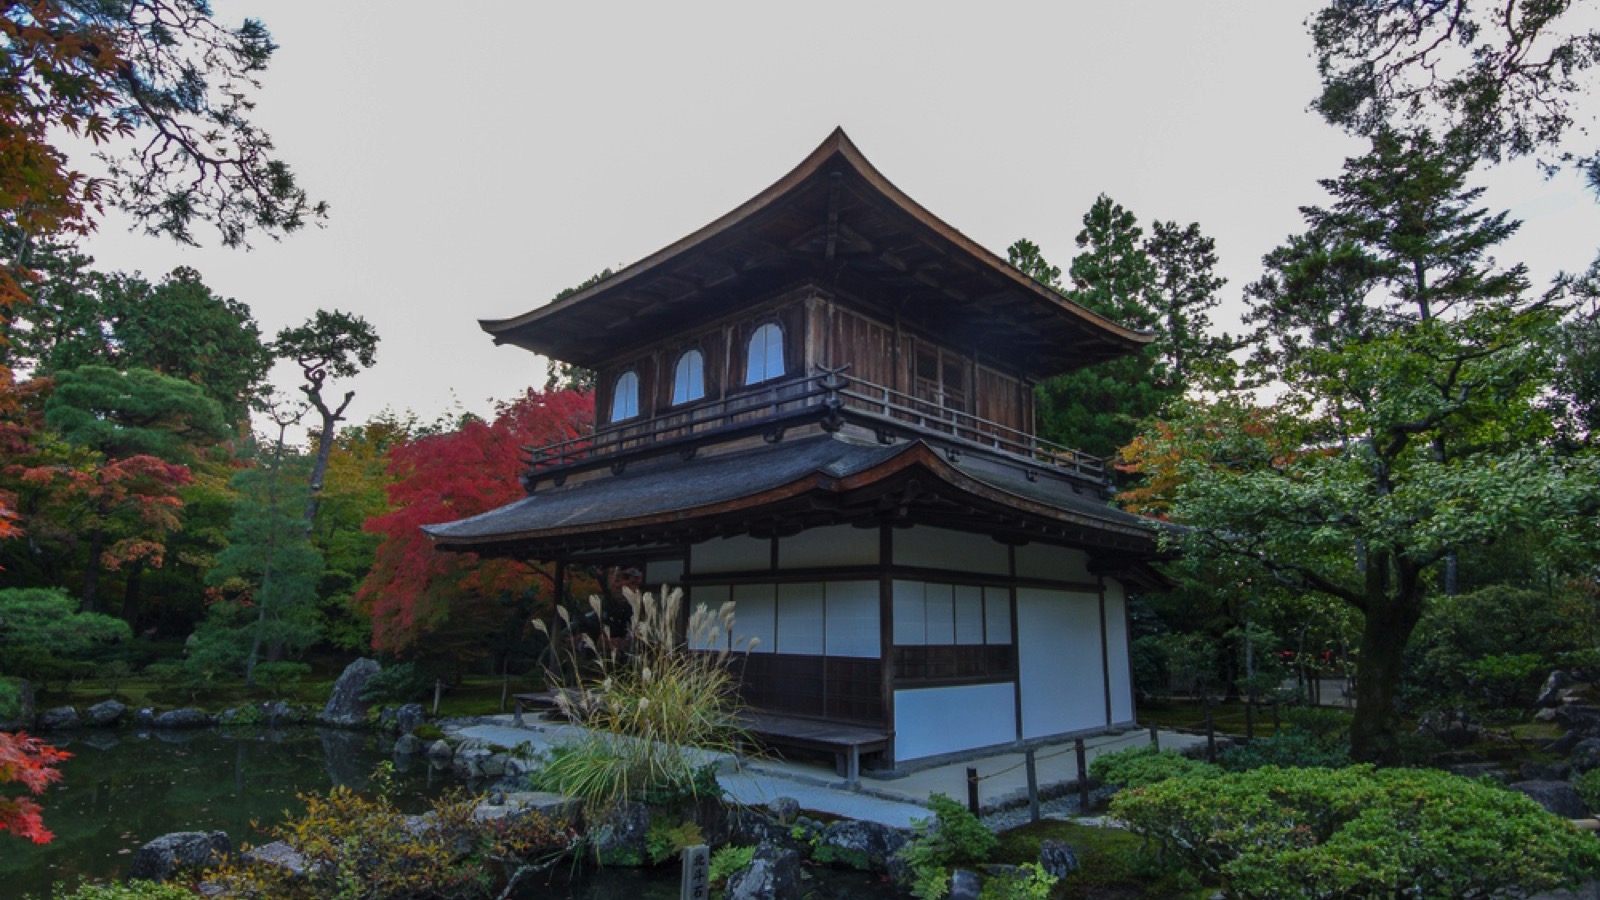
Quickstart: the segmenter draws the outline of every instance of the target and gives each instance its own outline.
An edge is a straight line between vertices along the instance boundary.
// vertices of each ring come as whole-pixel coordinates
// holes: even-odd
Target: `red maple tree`
[[[0,732],[0,785],[19,784],[32,795],[39,795],[50,784],[60,779],[60,772],[53,766],[72,755],[20,732],[13,734]],[[29,797],[0,795],[0,833],[9,832],[39,844],[48,843],[54,836],[43,824],[40,806]]]
[[[397,480],[387,488],[393,511],[367,520],[366,529],[382,537],[373,566],[356,593],[355,603],[371,618],[375,649],[401,654],[449,621],[452,606],[540,586],[549,598],[550,575],[522,562],[437,551],[420,527],[477,515],[523,497],[524,448],[583,437],[593,429],[593,395],[576,391],[537,391],[530,388],[517,398],[498,404],[492,421],[470,420],[453,432],[431,435],[396,446],[389,452],[389,472]]]

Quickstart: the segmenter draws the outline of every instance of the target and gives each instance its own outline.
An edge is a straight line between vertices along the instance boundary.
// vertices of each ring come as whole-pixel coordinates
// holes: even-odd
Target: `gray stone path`
[[[863,778],[860,789],[851,790],[825,765],[759,758],[740,760],[727,756],[719,758],[719,781],[733,798],[745,804],[764,804],[780,797],[794,797],[802,808],[899,827],[908,827],[914,819],[927,817],[927,797],[936,792],[964,801],[966,797],[966,768],[978,769],[980,805],[987,809],[1026,801],[1026,776],[1022,752],[1008,752],[932,767],[891,779]],[[584,731],[574,726],[540,721],[514,726],[510,716],[491,717],[483,723],[451,729],[463,736],[513,748],[525,743],[537,751],[578,738]],[[1076,776],[1076,760],[1071,741],[1036,748],[1038,780],[1043,793],[1060,793]],[[1148,743],[1148,732],[1141,731],[1086,739],[1087,757]],[[1163,749],[1176,749],[1204,741],[1204,737],[1164,732],[1159,735]]]

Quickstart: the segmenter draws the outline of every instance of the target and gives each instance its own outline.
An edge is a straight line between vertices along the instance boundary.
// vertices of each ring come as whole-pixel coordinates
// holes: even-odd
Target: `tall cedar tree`
[[[1161,408],[1172,392],[1158,385],[1155,352],[1148,348],[1141,353],[1047,379],[1038,386],[1038,432],[1041,437],[1096,456],[1111,456],[1137,433],[1138,423]],[[1156,273],[1141,245],[1143,233],[1133,214],[1102,194],[1084,217],[1076,242],[1081,251],[1068,268],[1072,287],[1064,294],[1071,300],[1130,328],[1151,329],[1159,321],[1150,299]]]
[[[1488,162],[1537,154],[1547,169],[1574,161],[1600,189],[1600,149],[1572,142],[1592,139],[1596,122],[1591,99],[1600,82],[1600,26],[1589,3],[1572,0],[1333,0],[1308,21],[1324,88],[1313,105],[1329,122],[1370,138],[1389,128],[1429,127]]]
[[[379,338],[374,328],[361,316],[339,311],[318,310],[314,316],[300,327],[281,329],[274,344],[276,355],[293,361],[300,367],[305,381],[299,388],[321,419],[316,435],[316,452],[309,479],[309,491],[304,512],[305,527],[309,531],[313,528],[324,480],[337,434],[337,427],[355,394],[349,389],[335,407],[324,393],[328,377],[349,378],[374,365]]]
[[[393,511],[368,521],[366,528],[382,537],[373,568],[357,591],[356,602],[372,619],[374,648],[388,653],[411,654],[420,651],[431,635],[472,622],[472,604],[497,603],[503,595],[525,595],[537,590],[549,599],[549,575],[520,562],[504,559],[480,559],[476,554],[437,552],[420,526],[466,518],[524,497],[521,478],[525,470],[523,448],[581,437],[591,432],[594,414],[592,394],[570,390],[538,392],[530,389],[517,399],[499,404],[493,421],[469,420],[454,432],[426,436],[395,447],[389,454],[389,470],[396,480],[388,488]],[[480,622],[480,630],[499,630],[501,621]]]
[[[306,488],[291,464],[295,461],[286,449],[286,430],[299,416],[274,418],[278,430],[269,455],[257,467],[239,472],[233,480],[239,494],[229,531],[229,542],[206,579],[221,590],[197,636],[222,653],[241,660],[246,684],[254,685],[257,665],[266,651],[275,660],[285,649],[304,650],[318,639],[316,599],[324,564],[305,527],[303,516]]]
[[[1023,238],[1007,249],[1011,264],[1043,285],[1122,324],[1155,331],[1157,339],[1143,354],[1049,379],[1040,386],[1039,434],[1047,438],[1096,455],[1111,456],[1137,433],[1139,423],[1201,380],[1227,372],[1230,338],[1211,336],[1209,312],[1217,306],[1225,280],[1216,275],[1215,241],[1203,234],[1197,223],[1156,222],[1146,240],[1133,215],[1102,194],[1086,216],[1076,243],[1088,249],[1072,261],[1073,290],[1063,289],[1060,269],[1047,261],[1037,245]]]
[[[1177,536],[1193,554],[1344,603],[1362,616],[1352,752],[1358,760],[1392,763],[1399,761],[1401,662],[1444,560],[1466,547],[1489,545],[1513,533],[1572,527],[1596,495],[1595,461],[1557,457],[1542,443],[1551,426],[1540,398],[1552,375],[1547,337],[1558,315],[1544,303],[1527,303],[1522,267],[1499,268],[1488,254],[1517,224],[1476,207],[1480,191],[1465,187],[1472,159],[1441,148],[1425,135],[1382,134],[1366,156],[1348,161],[1342,177],[1323,182],[1334,203],[1302,210],[1309,229],[1266,257],[1267,274],[1249,290],[1257,381],[1275,384],[1282,396],[1271,406],[1255,406],[1246,395],[1226,395],[1194,406],[1142,436],[1123,456],[1148,482],[1141,504],[1191,526]]]

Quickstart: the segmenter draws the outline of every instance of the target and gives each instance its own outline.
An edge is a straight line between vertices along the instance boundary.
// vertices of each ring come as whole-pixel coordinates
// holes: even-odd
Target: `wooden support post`
[[[1273,725],[1273,736],[1278,737],[1280,733],[1280,704],[1275,700],[1272,705]]]
[[[1207,742],[1206,758],[1208,762],[1214,763],[1217,758],[1215,733],[1211,701],[1207,697],[1205,709],[1205,726]]]
[[[852,790],[859,789],[860,767],[860,747],[853,743],[849,746],[846,779],[846,784]]]
[[[1089,806],[1089,778],[1087,765],[1086,744],[1082,738],[1075,740],[1074,745],[1077,773],[1079,805],[1079,813],[1081,814],[1087,811]]]
[[[979,814],[979,779],[976,767],[966,767],[966,776],[967,797],[969,810],[975,816]]]
[[[1160,752],[1160,744],[1159,729],[1157,725],[1152,724],[1149,728],[1150,744],[1154,751]]]
[[[1042,816],[1041,810],[1036,768],[1035,750],[1030,746],[1025,752],[1025,762],[1029,807],[1030,821],[1036,823],[1040,821]]]
[[[434,696],[432,707],[432,715],[438,716],[442,693],[443,683],[441,678],[436,678]]]

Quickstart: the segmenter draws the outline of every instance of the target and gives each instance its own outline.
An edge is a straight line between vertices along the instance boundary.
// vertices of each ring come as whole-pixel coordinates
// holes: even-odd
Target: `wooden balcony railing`
[[[976,416],[869,382],[847,378],[841,371],[799,375],[726,398],[662,412],[649,419],[627,421],[598,429],[594,434],[540,447],[528,447],[525,460],[533,471],[586,461],[617,452],[668,442],[717,429],[765,420],[818,405],[850,410],[866,418],[951,436],[958,440],[1054,466],[1091,479],[1104,480],[1105,464],[1101,459]]]

